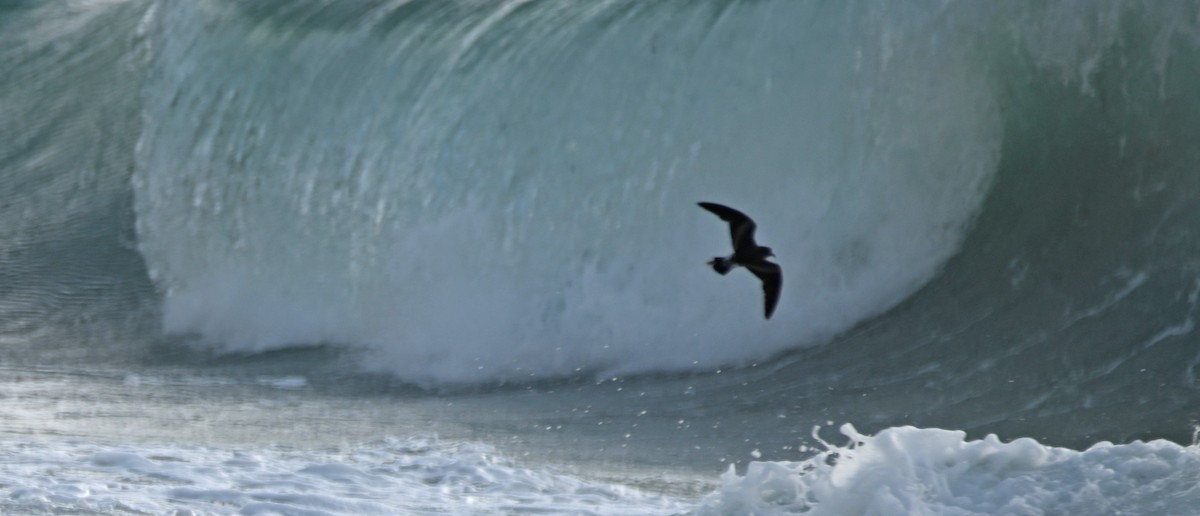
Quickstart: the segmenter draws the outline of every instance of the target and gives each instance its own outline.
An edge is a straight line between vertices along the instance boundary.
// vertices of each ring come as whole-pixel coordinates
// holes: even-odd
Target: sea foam
[[[0,441],[0,514],[78,513],[195,514],[469,514],[522,513],[551,514],[677,514],[689,509],[695,502],[681,498],[645,492],[626,486],[591,481],[546,470],[519,466],[497,454],[491,447],[475,443],[450,443],[431,438],[407,438],[335,449],[301,450],[284,447],[249,449],[219,449],[187,446],[115,445],[42,440]]]
[[[1027,437],[1003,443],[995,434],[979,440],[967,440],[964,431],[899,427],[886,429],[873,436],[860,434],[850,423],[840,428],[850,442],[842,446],[828,445],[828,449],[807,460],[798,462],[754,462],[742,476],[731,469],[722,476],[722,486],[705,500],[697,515],[770,514],[857,515],[1006,515],[1073,514],[1191,514],[1200,504],[1200,448],[1160,440],[1125,444],[1098,443],[1083,451],[1045,446]]]
[[[16,513],[87,512],[294,514],[477,514],[512,513],[654,515],[659,514],[732,515],[896,515],[1191,514],[1200,504],[1200,449],[1164,441],[1096,444],[1083,451],[1045,446],[1027,437],[1004,443],[994,435],[968,441],[962,431],[893,427],[869,437],[847,424],[840,429],[850,442],[831,446],[807,460],[792,462],[751,462],[742,475],[729,468],[716,490],[702,499],[592,480],[510,461],[488,445],[416,437],[316,450],[271,447],[246,449],[144,445],[132,446],[45,440],[4,440],[0,457],[0,483],[8,494],[0,498],[0,511]]]

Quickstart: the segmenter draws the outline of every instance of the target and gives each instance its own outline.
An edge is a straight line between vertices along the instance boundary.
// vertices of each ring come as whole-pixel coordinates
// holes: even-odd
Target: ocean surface
[[[338,514],[885,515],[1196,514],[1200,512],[1200,8],[1196,1],[775,0],[0,0],[0,514]],[[727,203],[756,218],[759,243],[773,247],[784,272],[783,294],[773,319],[763,320],[760,284],[743,270],[719,277],[704,262],[730,251],[728,227],[695,202]]]

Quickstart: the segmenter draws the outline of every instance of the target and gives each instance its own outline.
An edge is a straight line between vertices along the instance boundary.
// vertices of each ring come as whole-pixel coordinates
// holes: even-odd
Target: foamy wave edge
[[[696,515],[768,514],[852,515],[857,514],[888,515],[1103,514],[1144,514],[1187,513],[1200,505],[1200,446],[1184,446],[1164,440],[1118,444],[1100,442],[1083,451],[1046,446],[1029,437],[1003,442],[994,434],[979,440],[967,440],[965,431],[893,427],[872,436],[860,434],[851,424],[843,424],[840,430],[850,441],[842,446],[826,445],[826,450],[802,462],[752,462],[742,476],[731,469],[722,476],[720,488],[706,498]]]
[[[592,481],[543,469],[519,466],[484,444],[441,441],[434,437],[393,438],[377,443],[312,450],[298,450],[284,446],[220,449],[203,447],[160,445],[111,445],[50,440],[0,441],[0,485],[6,486],[7,496],[0,496],[0,513],[25,514],[64,513],[211,514],[489,514],[519,512],[554,514],[679,514],[693,506],[695,501],[648,493],[629,486]]]

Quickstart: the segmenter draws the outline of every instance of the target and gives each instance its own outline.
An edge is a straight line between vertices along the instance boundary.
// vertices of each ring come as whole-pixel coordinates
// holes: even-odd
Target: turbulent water
[[[0,1],[0,408],[0,512],[319,513],[893,514],[1192,513],[1199,508],[1200,451],[1192,443],[1200,411],[1200,229],[1200,6],[1188,1],[1003,2],[961,1],[271,0]],[[703,262],[729,252],[728,227],[694,203],[705,200],[738,207],[759,221],[757,239],[777,253],[785,281],[777,314],[763,321],[761,288],[744,270],[718,277]]]

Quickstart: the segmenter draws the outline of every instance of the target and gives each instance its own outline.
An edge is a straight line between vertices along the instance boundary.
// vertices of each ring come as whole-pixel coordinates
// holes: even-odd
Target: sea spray
[[[979,440],[967,440],[965,432],[907,427],[888,428],[872,436],[861,434],[847,423],[840,428],[849,443],[830,447],[801,462],[752,462],[741,476],[731,469],[722,476],[722,486],[706,499],[698,515],[779,514],[845,515],[849,514],[900,515],[923,514],[965,515],[1036,514],[1173,514],[1200,506],[1200,493],[1194,488],[1200,475],[1200,449],[1160,440],[1116,445],[1103,441],[1083,451],[1044,446],[1027,437],[1005,442],[993,434]]]
[[[148,36],[156,53],[146,90],[145,128],[134,178],[140,249],[164,297],[164,327],[222,352],[244,353],[320,343],[361,351],[368,367],[425,385],[705,369],[749,363],[794,347],[817,344],[896,303],[932,277],[960,243],[998,162],[999,117],[987,76],[960,45],[933,42],[923,30],[934,14],[917,7],[884,19],[856,18],[853,5],[835,16],[807,4],[670,5],[623,2],[585,4],[503,2],[396,13],[383,6],[306,31],[305,5],[274,11],[218,0],[161,4]],[[760,220],[760,236],[775,248],[786,277],[777,316],[764,325],[759,287],[752,277],[715,278],[703,263],[729,246],[726,229],[694,206],[702,198],[741,207]],[[882,47],[872,41],[884,27],[890,34]]]

